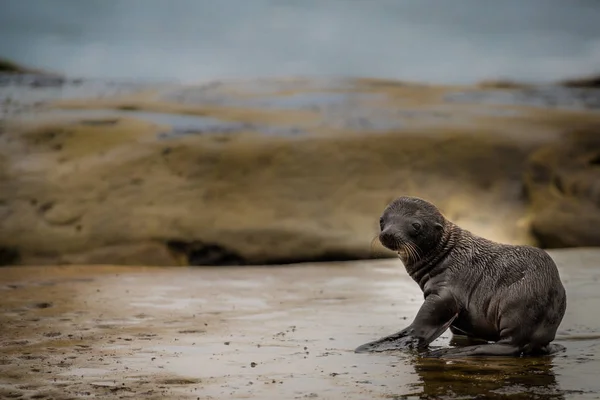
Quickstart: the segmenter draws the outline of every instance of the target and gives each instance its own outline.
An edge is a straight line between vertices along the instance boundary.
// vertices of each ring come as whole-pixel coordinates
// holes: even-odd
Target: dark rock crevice
[[[600,154],[597,154],[589,160],[589,164],[593,166],[597,166],[600,167]]]
[[[206,266],[210,265],[221,266],[225,266],[242,265],[247,264],[242,256],[231,250],[225,248],[217,244],[205,243],[198,241],[169,240],[166,243],[168,250],[176,255],[188,265],[193,266]]]
[[[255,265],[281,265],[314,262],[334,262],[349,261],[373,258],[342,251],[326,251],[318,255],[302,257],[267,257],[247,258],[235,251],[214,243],[206,243],[196,240],[187,241],[181,240],[170,240],[166,242],[167,249],[186,265],[193,266],[232,266]]]
[[[6,266],[18,264],[20,259],[20,255],[19,250],[13,247],[0,246],[0,266]]]

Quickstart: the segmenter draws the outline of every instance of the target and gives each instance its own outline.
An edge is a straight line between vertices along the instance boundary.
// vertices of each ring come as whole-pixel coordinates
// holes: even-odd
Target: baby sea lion
[[[484,344],[426,352],[426,356],[507,356],[549,354],[558,351],[562,346],[551,345],[566,310],[566,294],[555,263],[545,251],[531,246],[502,244],[477,236],[447,220],[435,206],[424,200],[413,197],[400,197],[387,206],[380,219],[379,241],[387,248],[397,252],[411,278],[417,282],[423,292],[425,300],[412,323],[401,331],[358,347],[355,352],[377,352],[402,349],[426,350],[427,346],[449,328],[453,334],[483,340]]]

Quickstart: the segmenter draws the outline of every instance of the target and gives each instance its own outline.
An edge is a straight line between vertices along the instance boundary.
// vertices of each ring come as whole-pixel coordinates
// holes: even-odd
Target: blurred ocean
[[[32,66],[83,77],[199,81],[223,78],[290,76],[353,76],[390,78],[437,83],[468,83],[484,79],[509,79],[543,82],[600,72],[600,1],[596,0],[286,0],[0,0],[0,56]]]

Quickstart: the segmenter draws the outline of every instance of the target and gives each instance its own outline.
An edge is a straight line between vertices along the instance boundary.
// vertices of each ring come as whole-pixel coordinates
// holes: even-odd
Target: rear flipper
[[[533,355],[551,355],[565,350],[565,347],[557,344],[550,344],[544,347],[530,351],[518,346],[504,343],[491,343],[487,344],[470,346],[455,348],[441,349],[425,353],[423,357],[442,358],[452,358],[478,356],[518,356],[522,354]]]
[[[560,344],[552,343],[540,349],[535,350],[530,353],[532,355],[538,355],[542,356],[547,355],[552,355],[566,350],[566,348]]]
[[[523,350],[518,346],[508,344],[496,343],[489,343],[491,344],[486,344],[454,348],[441,349],[425,353],[424,356],[434,358],[451,358],[477,356],[518,356]]]

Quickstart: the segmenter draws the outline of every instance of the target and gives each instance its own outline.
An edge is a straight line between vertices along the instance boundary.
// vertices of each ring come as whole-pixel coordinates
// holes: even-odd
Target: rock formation
[[[66,99],[46,103],[28,114],[13,115],[0,128],[0,264],[69,264],[226,265],[357,259],[391,255],[372,242],[377,233],[379,213],[397,195],[418,195],[434,202],[453,220],[476,233],[499,241],[557,246],[598,245],[598,224],[582,222],[599,218],[598,135],[571,133],[574,128],[600,122],[598,112],[539,107],[535,104],[518,106],[480,101],[479,93],[500,97],[519,88],[489,89],[427,86],[376,80],[337,81],[283,80],[147,88],[115,97]]]

